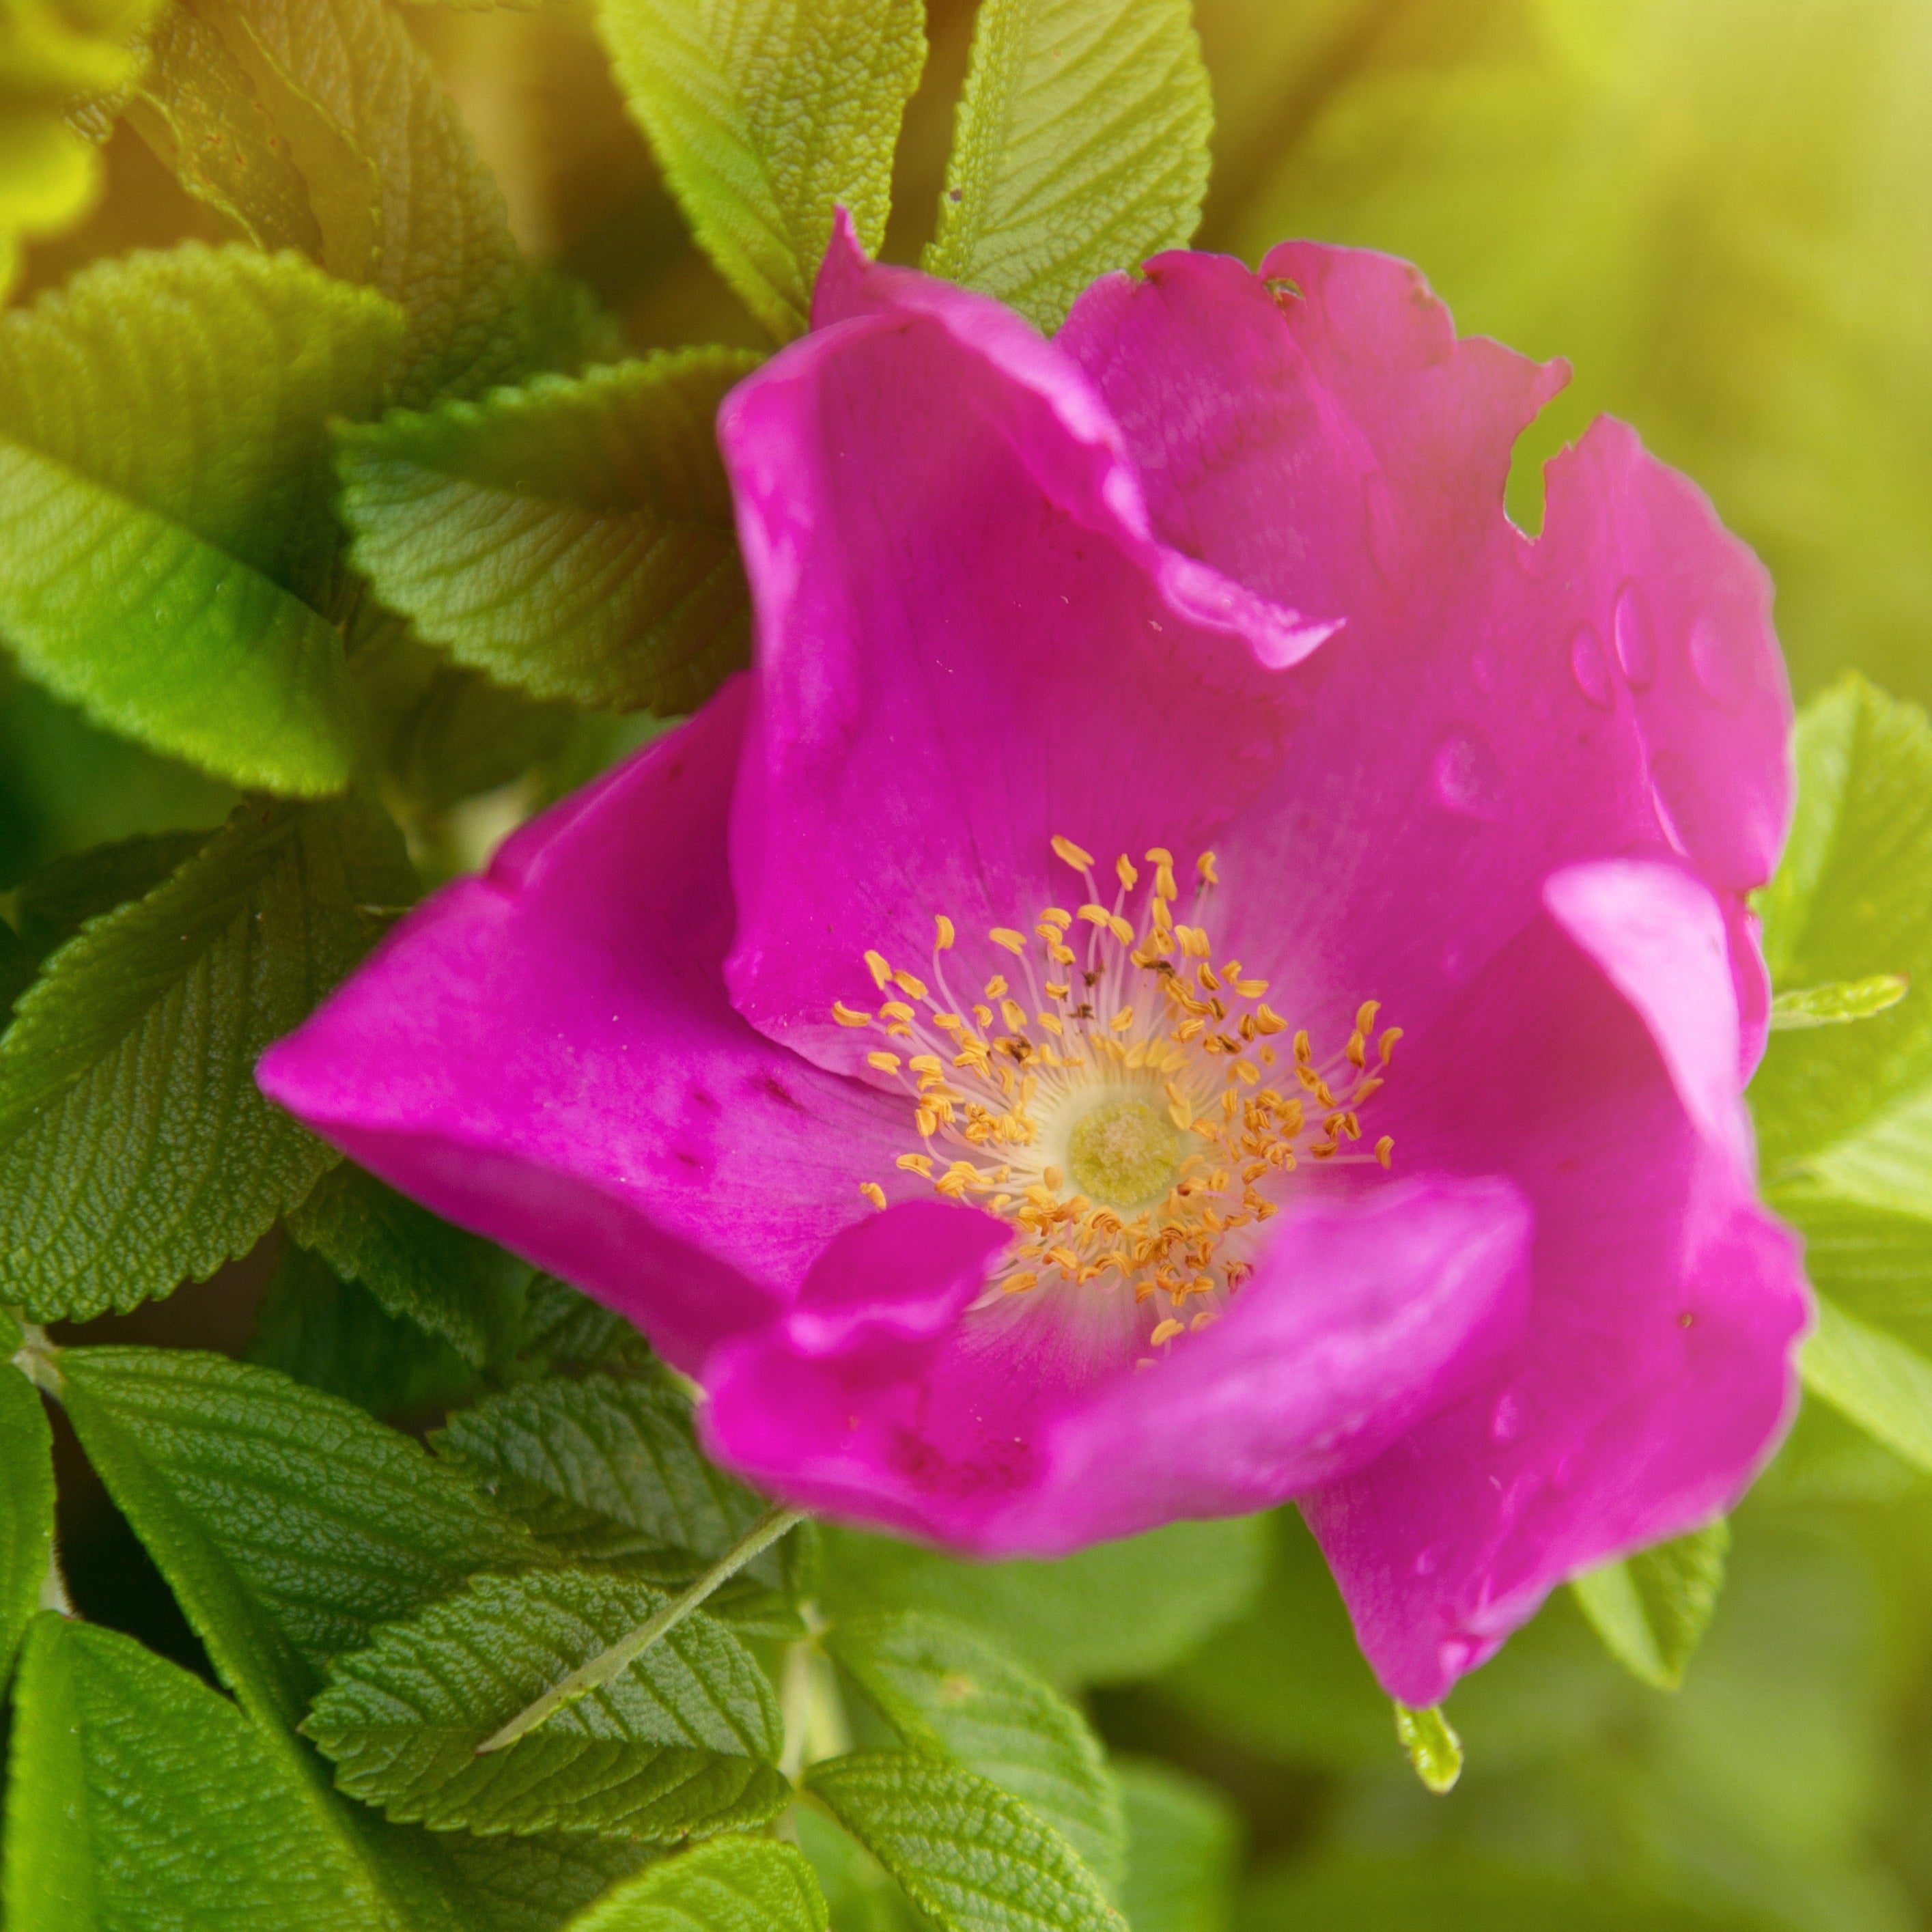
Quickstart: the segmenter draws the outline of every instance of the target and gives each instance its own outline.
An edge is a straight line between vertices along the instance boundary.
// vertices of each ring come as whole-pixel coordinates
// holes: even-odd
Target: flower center
[[[1116,1211],[1126,1212],[1152,1205],[1166,1198],[1179,1178],[1182,1156],[1178,1135],[1172,1121],[1142,1098],[1114,1098],[1101,1101],[1078,1117],[1067,1140],[1066,1168],[1075,1190]]]
[[[1006,958],[972,1000],[956,998],[950,979],[962,968],[954,922],[936,915],[930,982],[871,951],[865,962],[882,1002],[875,1009],[834,1004],[837,1023],[884,1036],[866,1060],[902,1087],[920,1146],[898,1156],[896,1169],[952,1199],[971,1199],[1012,1223],[1016,1239],[980,1306],[1038,1289],[1130,1291],[1144,1343],[1154,1350],[1212,1321],[1252,1271],[1256,1229],[1279,1210],[1286,1180],[1300,1163],[1391,1162],[1390,1136],[1361,1152],[1361,1109],[1383,1086],[1400,1028],[1377,1028],[1378,1003],[1360,1003],[1342,1046],[1325,1056],[1265,1002],[1269,985],[1232,958],[1217,964],[1204,915],[1219,884],[1214,854],[1201,854],[1189,921],[1179,922],[1172,853],[1150,848],[1144,870],[1124,854],[1114,862],[1117,890],[1103,896],[1090,854],[1058,836],[1052,848],[1085,888],[1078,909],[1042,908],[1030,930],[994,927],[986,941]],[[860,1190],[878,1209],[889,1204],[882,1182],[868,1178]]]

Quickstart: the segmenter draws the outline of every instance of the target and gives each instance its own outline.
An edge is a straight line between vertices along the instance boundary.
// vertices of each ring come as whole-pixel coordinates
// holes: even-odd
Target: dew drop
[[[1586,623],[1578,627],[1570,642],[1570,659],[1573,676],[1580,692],[1592,705],[1606,710],[1614,707],[1615,686],[1608,658],[1601,639],[1594,627]]]
[[[1655,677],[1657,666],[1656,636],[1642,592],[1635,584],[1627,582],[1618,592],[1612,616],[1616,652],[1626,680],[1634,690],[1647,689]]]
[[[1492,1440],[1499,1446],[1508,1446],[1521,1436],[1523,1424],[1522,1405],[1514,1393],[1506,1393],[1499,1399],[1492,1414],[1490,1431]]]
[[[1502,774],[1492,754],[1480,741],[1463,733],[1450,735],[1437,747],[1432,767],[1436,790],[1443,804],[1457,814],[1480,819],[1492,819],[1498,815],[1502,792]]]
[[[1479,1664],[1484,1656],[1484,1646],[1477,1640],[1466,1637],[1455,1636],[1442,1640],[1438,1646],[1438,1657],[1443,1670],[1452,1677],[1462,1676]]]
[[[1652,786],[1660,822],[1667,840],[1676,850],[1686,856],[1692,856],[1707,818],[1704,788],[1696,770],[1684,754],[1671,747],[1658,752],[1652,760]]]
[[[1740,710],[1751,696],[1752,680],[1748,651],[1736,648],[1717,619],[1708,614],[1696,619],[1688,634],[1687,652],[1696,682],[1714,705],[1729,712]]]

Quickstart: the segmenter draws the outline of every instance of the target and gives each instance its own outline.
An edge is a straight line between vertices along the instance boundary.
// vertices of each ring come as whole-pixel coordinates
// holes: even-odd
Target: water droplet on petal
[[[1433,759],[1432,775],[1438,796],[1450,811],[1472,818],[1491,820],[1498,815],[1502,795],[1502,776],[1492,754],[1478,739],[1460,732],[1448,736],[1438,746]]]
[[[1586,623],[1579,627],[1572,638],[1570,655],[1570,668],[1577,687],[1589,703],[1600,709],[1611,710],[1615,705],[1615,685],[1605,647],[1595,628]]]
[[[1676,850],[1687,856],[1691,856],[1706,814],[1703,788],[1695,767],[1683,754],[1670,747],[1656,752],[1652,761],[1652,784],[1659,819],[1666,839]]]
[[[1754,681],[1747,640],[1732,638],[1716,618],[1707,614],[1697,618],[1689,632],[1686,650],[1696,680],[1706,695],[1720,709],[1732,712],[1741,710],[1751,696]]]
[[[1438,1657],[1444,1671],[1452,1676],[1460,1676],[1474,1667],[1482,1660],[1483,1646],[1476,1640],[1460,1636],[1444,1639],[1438,1646]]]
[[[1642,592],[1634,583],[1626,583],[1618,592],[1612,615],[1616,652],[1626,680],[1634,690],[1646,690],[1654,680],[1657,666],[1656,636]]]
[[[1505,1393],[1498,1402],[1492,1414],[1490,1432],[1492,1441],[1500,1446],[1506,1446],[1515,1441],[1522,1432],[1523,1420],[1521,1402],[1513,1393]]]

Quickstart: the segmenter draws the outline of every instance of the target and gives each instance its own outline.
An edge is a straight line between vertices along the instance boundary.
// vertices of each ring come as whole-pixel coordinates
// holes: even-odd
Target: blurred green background
[[[1196,0],[1216,97],[1216,176],[1199,243],[1252,259],[1292,234],[1384,247],[1419,262],[1468,331],[1572,362],[1576,382],[1526,436],[1510,490],[1519,520],[1537,522],[1541,460],[1600,409],[1618,412],[1705,486],[1774,573],[1780,627],[1801,696],[1853,665],[1905,698],[1932,692],[1932,6],[1922,0]],[[1109,1741],[1207,1777],[1235,1806],[1244,1837],[1238,1922],[1246,1928],[1784,1928],[1872,1932],[1932,1924],[1932,1499],[1903,1464],[1815,1412],[1738,1518],[1730,1582],[1684,1690],[1666,1696],[1623,1677],[1564,1597],[1451,1701],[1469,1768],[1448,1799],[1430,1798],[1408,1772],[1318,1558],[1291,1516],[1246,1540],[1242,1574],[1202,1580],[1223,1621],[1183,1660],[1090,1693]],[[632,347],[754,338],[752,322],[692,244],[616,96],[583,8],[557,0],[538,11],[410,11],[507,194],[524,244],[588,282],[622,319]],[[231,800],[218,785],[101,735],[0,670],[0,890],[44,860],[134,830],[218,822]],[[65,1458],[62,1536],[82,1607],[192,1661],[194,1643],[97,1484]],[[32,254],[22,300],[96,255],[221,231],[124,129],[110,143],[106,195],[86,226]],[[973,14],[968,0],[932,0],[932,58],[902,144],[890,254],[910,260],[929,230]],[[240,1350],[271,1257],[90,1334]],[[454,800],[443,830],[460,853],[467,806]]]

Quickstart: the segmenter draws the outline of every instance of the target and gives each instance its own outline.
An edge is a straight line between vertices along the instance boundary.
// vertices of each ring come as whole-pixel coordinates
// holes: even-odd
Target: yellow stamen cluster
[[[945,914],[936,916],[930,983],[872,951],[865,961],[880,1000],[875,1008],[834,1004],[836,1023],[884,1036],[866,1062],[906,1088],[921,1144],[896,1163],[948,1198],[973,1200],[1013,1222],[1016,1238],[987,1300],[1066,1284],[1128,1288],[1153,1319],[1144,1340],[1156,1349],[1212,1321],[1252,1270],[1251,1232],[1278,1211],[1280,1180],[1301,1163],[1390,1162],[1394,1142],[1385,1134],[1364,1150],[1361,1111],[1384,1084],[1400,1028],[1378,1028],[1378,1002],[1363,1002],[1342,1048],[1318,1058],[1310,1037],[1266,1004],[1268,983],[1232,958],[1218,963],[1203,915],[1219,880],[1214,854],[1201,854],[1188,920],[1176,918],[1179,893],[1172,851],[1150,848],[1141,868],[1124,854],[1113,866],[1116,890],[1104,899],[1090,854],[1058,836],[1052,848],[1085,888],[1078,905],[1042,908],[1029,933],[997,926],[986,937],[1014,963],[986,979],[976,1000],[956,1000],[946,980],[958,931]],[[860,1189],[875,1208],[886,1205],[886,1189],[870,1178]]]

